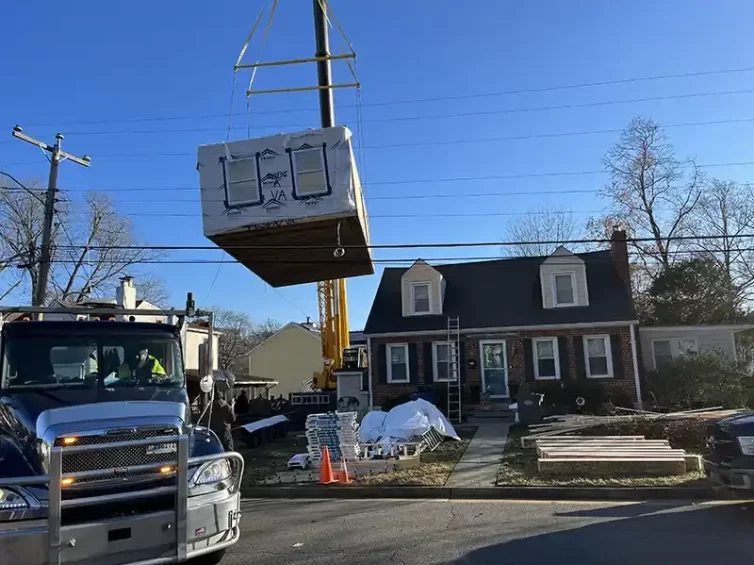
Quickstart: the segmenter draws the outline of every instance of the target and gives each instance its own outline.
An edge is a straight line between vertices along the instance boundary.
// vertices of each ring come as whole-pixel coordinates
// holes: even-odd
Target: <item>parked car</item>
[[[707,441],[707,450],[704,456],[704,465],[707,475],[713,482],[727,486],[733,489],[746,490],[754,490],[754,412],[750,412],[727,417],[711,425]]]

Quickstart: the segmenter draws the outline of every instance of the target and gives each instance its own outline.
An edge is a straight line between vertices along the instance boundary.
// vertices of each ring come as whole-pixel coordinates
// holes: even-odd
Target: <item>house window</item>
[[[533,340],[534,345],[533,349],[534,359],[535,379],[560,379],[560,370],[558,361],[559,355],[557,338],[542,338]]]
[[[392,344],[387,346],[387,383],[409,383],[408,353],[408,344]]]
[[[653,343],[653,349],[655,369],[659,368],[672,361],[673,357],[672,352],[672,345],[670,340],[655,340]]]
[[[261,187],[259,181],[258,168],[256,156],[251,158],[235,159],[231,159],[223,161],[224,169],[225,195],[227,207],[236,207],[261,203]]]
[[[696,353],[698,351],[696,339],[679,339],[678,344],[679,354],[683,355],[692,353]]]
[[[612,377],[612,362],[609,336],[584,336],[584,343],[586,366],[587,377],[592,378],[608,378]]]
[[[575,278],[573,273],[562,273],[553,275],[554,287],[554,297],[556,306],[566,306],[575,305]]]
[[[451,373],[449,373],[449,361],[456,361],[454,378],[458,378],[457,371],[457,360],[449,359],[449,351],[453,351],[455,348],[449,346],[447,342],[438,342],[433,343],[434,373],[434,378],[435,382],[447,382],[450,378]]]
[[[430,283],[423,282],[421,283],[413,283],[411,287],[412,291],[412,306],[414,314],[430,314]]]
[[[307,197],[328,194],[329,192],[325,155],[325,147],[302,149],[292,152],[292,162],[293,174],[295,178],[295,195],[301,197]]]

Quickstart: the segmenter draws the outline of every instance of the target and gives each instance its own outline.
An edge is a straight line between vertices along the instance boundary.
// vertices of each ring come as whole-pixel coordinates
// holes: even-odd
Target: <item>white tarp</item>
[[[359,440],[364,443],[397,443],[409,441],[413,437],[421,434],[433,427],[443,436],[461,440],[450,423],[436,406],[422,399],[418,399],[397,406],[388,412],[370,412],[364,416],[359,431]]]

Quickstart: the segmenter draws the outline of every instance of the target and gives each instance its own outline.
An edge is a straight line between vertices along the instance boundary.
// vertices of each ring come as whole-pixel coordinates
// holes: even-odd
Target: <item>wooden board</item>
[[[279,287],[372,274],[374,270],[370,251],[366,246],[366,232],[357,215],[340,218],[310,221],[257,228],[211,236],[210,240],[273,287]],[[335,258],[333,252],[337,244],[338,225],[340,225],[340,242],[346,249],[345,257]],[[357,249],[347,248],[349,246],[362,246]],[[311,247],[306,249],[296,247]]]
[[[538,459],[538,469],[541,474],[556,475],[585,476],[594,476],[601,477],[621,475],[648,476],[662,476],[679,475],[687,473],[686,462],[683,457],[659,459],[649,457],[645,458],[625,459],[604,459],[600,458],[582,459]]]

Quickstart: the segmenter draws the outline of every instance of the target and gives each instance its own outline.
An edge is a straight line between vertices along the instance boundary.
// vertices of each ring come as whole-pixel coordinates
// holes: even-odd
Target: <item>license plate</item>
[[[161,444],[157,445],[148,445],[146,448],[146,454],[149,455],[165,454],[177,452],[177,444]]]

